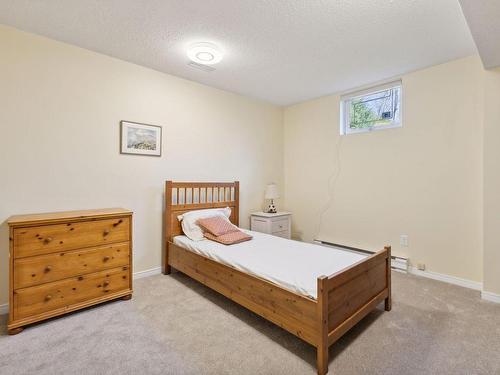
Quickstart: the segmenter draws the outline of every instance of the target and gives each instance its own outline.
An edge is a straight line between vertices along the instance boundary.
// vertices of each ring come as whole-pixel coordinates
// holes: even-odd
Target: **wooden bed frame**
[[[318,295],[316,300],[295,293],[263,279],[240,271],[175,245],[172,241],[174,236],[182,234],[182,229],[176,215],[192,210],[226,207],[230,207],[232,211],[230,219],[233,224],[239,225],[239,182],[228,183],[184,182],[166,181],[165,203],[165,225],[166,245],[164,273],[169,275],[172,267],[198,281],[259,315],[283,328],[317,348],[317,372],[321,375],[328,373],[328,348],[353,326],[385,300],[385,311],[391,311],[391,249],[388,245],[382,250],[343,270],[331,275],[318,277],[317,282]]]

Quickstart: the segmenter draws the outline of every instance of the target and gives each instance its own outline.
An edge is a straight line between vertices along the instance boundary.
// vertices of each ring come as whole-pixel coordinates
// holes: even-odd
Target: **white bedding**
[[[233,267],[243,272],[263,278],[291,291],[316,299],[317,295],[317,278],[322,275],[328,276],[341,270],[365,258],[367,256],[338,248],[333,248],[302,242],[290,240],[266,234],[245,230],[254,237],[252,240],[228,246],[209,240],[193,241],[183,235],[174,237],[173,242],[177,245],[196,253]]]

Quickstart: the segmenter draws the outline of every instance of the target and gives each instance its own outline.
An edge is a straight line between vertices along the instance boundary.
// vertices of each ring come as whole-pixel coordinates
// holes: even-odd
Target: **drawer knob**
[[[51,271],[52,270],[52,266],[51,265],[47,265],[44,270],[45,273],[47,273]]]
[[[109,256],[105,256],[104,255],[103,260],[105,262],[111,259],[110,258]]]
[[[115,227],[122,223],[123,221],[121,218],[119,221],[113,224],[113,227]]]
[[[109,235],[110,231],[111,230],[106,229],[105,231],[104,229],[103,235],[105,236]]]
[[[45,301],[49,301],[53,298],[52,297],[50,294],[45,297]]]
[[[48,237],[44,239],[44,243],[47,244],[53,241],[53,238],[49,237]]]
[[[105,280],[103,283],[104,286],[107,286],[111,283],[107,280]]]

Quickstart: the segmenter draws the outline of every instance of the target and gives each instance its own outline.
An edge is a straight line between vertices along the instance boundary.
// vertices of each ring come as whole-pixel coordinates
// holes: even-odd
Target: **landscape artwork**
[[[162,130],[160,126],[144,124],[126,121],[121,121],[121,148],[120,153],[125,154],[146,155],[153,156],[161,156]]]

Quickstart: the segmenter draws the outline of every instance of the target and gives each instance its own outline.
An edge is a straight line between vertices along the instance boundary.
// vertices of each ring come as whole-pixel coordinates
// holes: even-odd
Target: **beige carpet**
[[[17,336],[6,336],[5,315],[1,319],[0,354],[0,374],[66,374],[311,374],[315,373],[315,350],[297,338],[186,277],[178,273],[172,276],[157,276],[136,281],[134,298],[130,301],[113,302],[30,327]],[[394,304],[392,312],[374,311],[330,350],[330,373],[339,375],[352,374],[500,374],[500,306],[480,300],[478,292],[418,277],[393,273]]]

